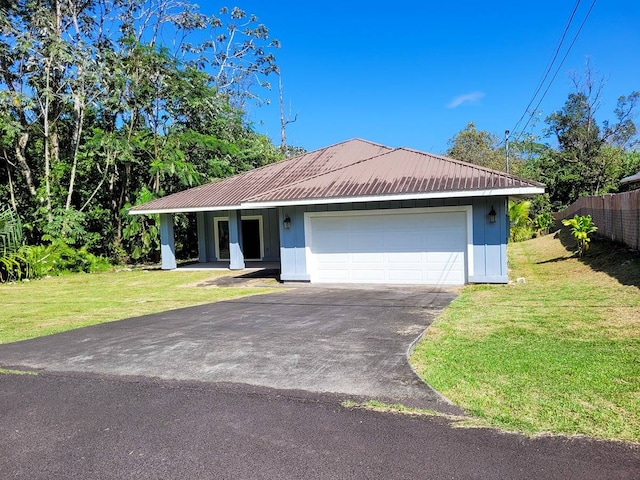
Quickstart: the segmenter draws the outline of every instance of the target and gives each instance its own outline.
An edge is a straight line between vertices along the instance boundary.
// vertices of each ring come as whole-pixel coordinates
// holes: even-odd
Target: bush
[[[531,205],[531,201],[523,201],[519,202],[509,202],[510,235],[510,239],[515,242],[529,240],[533,235],[533,229],[531,220],[529,216]]]
[[[7,206],[0,208],[0,282],[18,280],[28,275],[29,271],[28,264],[25,258],[25,247],[23,243],[22,225],[19,217],[15,211]]]
[[[590,241],[589,234],[597,231],[597,227],[593,223],[590,215],[584,216],[580,216],[576,214],[572,219],[566,219],[562,221],[563,225],[571,227],[571,232],[576,240],[577,242],[577,249],[574,253],[581,257],[585,254],[589,247]]]
[[[536,216],[534,220],[534,224],[536,229],[536,233],[539,235],[548,233],[549,229],[555,224],[555,220],[551,212],[547,211],[543,211]]]
[[[27,259],[30,269],[30,277],[36,278],[48,275],[58,275],[66,273],[77,272],[93,273],[99,271],[105,271],[111,268],[109,260],[101,256],[97,256],[87,251],[86,246],[76,249],[61,241],[58,241],[46,246],[41,245],[28,247],[27,254]]]

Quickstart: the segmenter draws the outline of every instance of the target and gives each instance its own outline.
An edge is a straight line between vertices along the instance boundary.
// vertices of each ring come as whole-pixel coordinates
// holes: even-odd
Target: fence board
[[[572,217],[576,214],[581,215],[591,215],[594,223],[598,228],[598,234],[611,240],[623,243],[636,250],[640,250],[640,189],[629,192],[596,196],[582,197],[561,212],[555,214],[556,221]]]

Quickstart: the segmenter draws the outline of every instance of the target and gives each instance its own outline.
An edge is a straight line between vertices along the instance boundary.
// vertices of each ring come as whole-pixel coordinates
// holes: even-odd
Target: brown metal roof
[[[376,196],[442,192],[451,192],[505,189],[518,189],[532,187],[544,187],[539,183],[522,179],[515,176],[448,158],[404,148],[398,148],[387,153],[352,164],[321,175],[252,196],[245,200],[246,203],[332,198],[369,197]]]
[[[332,171],[391,150],[392,148],[359,139],[353,139],[279,162],[271,164],[211,183],[166,196],[132,208],[131,212],[142,210],[171,210],[179,208],[190,209],[204,207],[231,207],[238,206],[248,197],[275,189],[315,176]]]
[[[377,197],[389,195],[471,192],[491,190],[542,189],[543,184],[452,159],[404,148],[393,149],[359,139],[355,139],[302,155],[298,157],[252,170],[217,182],[176,193],[133,208],[131,213],[168,210],[191,209],[250,207],[252,203],[265,203],[331,199],[353,199],[359,197]]]

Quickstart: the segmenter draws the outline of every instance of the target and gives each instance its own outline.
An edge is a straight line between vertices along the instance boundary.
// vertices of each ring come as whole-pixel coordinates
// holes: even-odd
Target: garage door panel
[[[424,283],[425,277],[425,273],[423,269],[410,269],[412,268],[404,269],[398,269],[394,268],[388,270],[388,277],[389,283],[411,284],[418,283]]]
[[[387,252],[421,252],[425,251],[426,239],[426,235],[423,233],[417,233],[412,231],[402,232],[393,231],[395,232],[386,232],[384,237],[385,239],[384,245]]]
[[[366,268],[368,269],[352,269],[351,274],[350,280],[353,282],[362,283],[385,283],[385,269],[381,268],[377,269]]]
[[[315,275],[313,281],[321,283],[350,283],[351,281],[349,273],[347,270],[332,270],[331,272],[323,271],[320,272]]]
[[[340,265],[346,265],[350,260],[349,254],[345,253],[333,253],[335,252],[328,253],[322,252],[322,254],[317,256],[318,263],[322,264],[326,264],[327,266]]]
[[[344,250],[345,246],[350,253],[371,252],[380,252],[385,250],[385,238],[379,233],[346,232],[347,238],[347,245],[342,247]],[[344,236],[342,241],[344,242]]]
[[[407,251],[405,252],[400,251],[396,252],[388,252],[388,260],[390,264],[419,264],[423,263],[423,257],[424,253],[420,251]]]
[[[446,252],[430,251],[425,253],[427,263],[437,263],[443,265],[448,265],[459,264],[461,260],[461,254],[453,252]]]
[[[380,252],[378,253],[370,252],[365,253],[352,253],[350,256],[352,264],[360,264],[364,265],[369,264],[384,264],[385,260],[384,254]]]
[[[393,213],[314,216],[310,218],[311,281],[318,282],[385,283],[408,284],[438,284],[453,285],[464,284],[466,279],[465,255],[466,247],[466,211],[448,212]]]

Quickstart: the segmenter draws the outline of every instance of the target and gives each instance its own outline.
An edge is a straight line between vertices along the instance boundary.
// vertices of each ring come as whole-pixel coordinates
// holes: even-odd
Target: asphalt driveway
[[[279,389],[289,389],[340,394],[360,398],[372,398],[453,412],[457,410],[417,377],[407,362],[407,350],[439,312],[455,298],[455,292],[423,288],[325,288],[306,286],[280,292],[171,311],[113,322],[54,335],[0,346],[0,366],[16,366],[53,371],[68,371],[214,382],[232,382]]]

